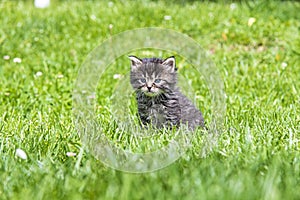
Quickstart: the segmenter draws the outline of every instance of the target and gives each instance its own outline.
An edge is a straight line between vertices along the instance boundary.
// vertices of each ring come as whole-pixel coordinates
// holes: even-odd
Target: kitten
[[[130,82],[136,93],[136,98],[138,105],[138,114],[143,125],[151,124],[153,127],[157,128],[177,126],[177,128],[181,124],[187,124],[188,128],[192,130],[200,126],[204,127],[204,120],[201,112],[194,106],[190,100],[181,93],[176,85],[177,83],[177,69],[175,65],[175,59],[173,56],[165,59],[165,60],[158,58],[147,58],[141,59],[134,56],[129,56],[131,64]]]

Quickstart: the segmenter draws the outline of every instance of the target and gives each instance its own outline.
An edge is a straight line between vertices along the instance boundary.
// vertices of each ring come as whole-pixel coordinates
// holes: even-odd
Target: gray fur
[[[193,104],[190,100],[181,93],[176,85],[177,83],[177,70],[175,66],[175,57],[170,57],[164,60],[157,58],[148,58],[140,59],[134,56],[130,56],[131,64],[131,69],[130,80],[132,86],[136,92],[136,98],[138,105],[138,111],[142,124],[146,125],[151,123],[154,127],[158,128],[174,126],[180,126],[180,124],[187,124],[189,128],[193,130],[197,127],[200,126],[204,127],[204,120],[202,114]]]

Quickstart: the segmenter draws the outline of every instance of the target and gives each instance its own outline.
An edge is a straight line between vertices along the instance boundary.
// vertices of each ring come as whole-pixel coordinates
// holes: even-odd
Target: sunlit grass
[[[257,199],[300,199],[300,193],[300,134],[300,58],[299,14],[300,4],[296,2],[263,1],[259,2],[225,3],[171,1],[173,2],[139,1],[135,2],[51,1],[51,7],[44,9],[35,9],[31,1],[1,1],[0,6],[0,176],[0,199]],[[129,29],[143,27],[161,27],[173,29],[184,33],[195,39],[209,54],[219,70],[225,83],[227,110],[222,133],[215,148],[208,154],[203,153],[204,142],[201,133],[192,142],[192,147],[174,164],[157,172],[142,174],[123,173],[110,168],[94,158],[89,151],[82,150],[83,146],[72,121],[72,90],[79,69],[87,54],[100,43],[112,35]],[[102,77],[98,84],[99,91],[92,98],[98,102],[95,106],[100,121],[107,125],[105,131],[107,136],[123,148],[139,152],[158,148],[166,143],[149,146],[151,139],[145,138],[144,143],[120,132],[116,132],[117,126],[110,126],[113,121],[112,98],[122,78],[126,78],[129,68],[125,55],[116,61]],[[206,120],[211,121],[211,103],[210,94],[203,77],[196,76],[184,58],[178,56],[179,72],[192,87],[197,96],[196,104],[203,112]],[[157,141],[168,141],[169,135],[157,135]],[[135,107],[133,101],[129,105],[130,112],[134,113]],[[142,57],[146,53],[142,51],[137,55]],[[169,55],[166,51],[157,56]],[[133,116],[133,121],[139,120]]]

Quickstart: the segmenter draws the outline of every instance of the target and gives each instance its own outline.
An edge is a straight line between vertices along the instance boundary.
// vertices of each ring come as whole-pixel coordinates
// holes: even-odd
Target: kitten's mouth
[[[157,96],[160,94],[156,92],[150,92],[146,91],[148,92],[144,92],[145,95],[151,97]]]
[[[146,96],[153,97],[157,96],[161,94],[161,92],[158,88],[154,87],[142,87],[141,90]]]

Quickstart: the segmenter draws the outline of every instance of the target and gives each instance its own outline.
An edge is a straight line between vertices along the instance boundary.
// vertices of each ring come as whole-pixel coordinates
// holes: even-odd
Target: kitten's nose
[[[151,91],[151,87],[147,86],[149,93]]]

